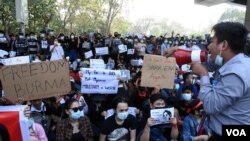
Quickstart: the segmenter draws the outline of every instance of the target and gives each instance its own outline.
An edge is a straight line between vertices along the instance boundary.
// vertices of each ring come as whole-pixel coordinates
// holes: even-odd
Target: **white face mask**
[[[72,34],[71,39],[74,39],[74,36]]]
[[[45,37],[45,34],[42,34],[39,36],[44,37]]]
[[[63,40],[64,40],[64,36],[61,36],[60,39]]]
[[[24,36],[20,35],[19,38],[24,38]]]
[[[222,46],[220,44],[220,49],[221,49],[220,53],[216,56],[215,60],[215,64],[219,66],[222,66],[223,64],[223,57],[221,56],[222,50]]]
[[[182,93],[182,100],[186,101],[190,101],[192,97],[190,93]]]

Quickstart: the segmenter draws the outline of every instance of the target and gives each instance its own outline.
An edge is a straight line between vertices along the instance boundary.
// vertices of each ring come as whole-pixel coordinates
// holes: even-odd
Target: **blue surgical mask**
[[[82,114],[80,110],[76,111],[78,112],[71,111],[71,115],[70,116],[71,118],[76,120],[80,118]]]
[[[190,93],[182,93],[182,100],[186,101],[190,101],[192,97]]]
[[[179,90],[180,86],[179,84],[175,84],[175,90]]]
[[[223,59],[221,55],[221,52],[216,56],[215,60],[215,64],[219,66],[222,66],[223,64]]]
[[[117,118],[119,118],[121,120],[125,120],[128,116],[129,113],[127,112],[120,112],[122,113],[117,113]]]

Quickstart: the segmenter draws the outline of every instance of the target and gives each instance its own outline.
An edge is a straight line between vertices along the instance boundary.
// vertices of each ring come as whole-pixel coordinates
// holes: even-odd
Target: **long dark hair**
[[[9,133],[7,129],[4,125],[0,124],[0,139],[2,139],[4,141],[10,141],[10,137]]]

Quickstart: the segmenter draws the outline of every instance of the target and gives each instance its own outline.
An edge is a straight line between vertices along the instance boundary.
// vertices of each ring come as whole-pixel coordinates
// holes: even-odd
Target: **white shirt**
[[[53,51],[51,51],[54,46],[55,45],[51,45],[50,47],[51,55],[50,61],[58,60],[63,59],[64,55],[64,51],[62,47],[62,46],[59,45],[54,48]]]

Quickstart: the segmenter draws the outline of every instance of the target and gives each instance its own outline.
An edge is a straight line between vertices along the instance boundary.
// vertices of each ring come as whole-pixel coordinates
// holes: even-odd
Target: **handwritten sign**
[[[97,55],[105,55],[109,54],[109,52],[108,47],[103,47],[99,48],[95,48],[96,54]]]
[[[95,69],[83,68],[82,67],[81,72],[83,75],[83,77],[81,77],[81,92],[86,94],[87,93],[92,94],[90,93],[108,94],[116,94],[118,89],[118,81],[117,77],[121,75],[120,73],[122,72],[118,71],[112,70],[99,69]]]
[[[93,55],[92,50],[89,51],[84,53],[86,59],[91,58]]]
[[[163,56],[151,55],[146,55],[145,53],[144,58],[142,70],[142,78],[141,85],[147,87],[152,87],[159,86],[162,88],[174,89],[173,88],[174,84],[175,70],[176,63],[175,58],[171,57],[172,58],[161,57]]]
[[[2,125],[2,127],[7,128],[5,129],[9,132],[5,134],[5,135],[10,137],[10,141],[30,141],[29,130],[28,123],[28,119],[24,114],[25,105],[19,105],[17,106],[0,106],[0,125]]]
[[[9,66],[7,65],[12,65],[23,64],[30,63],[30,61],[29,56],[20,56],[18,57],[14,57],[5,59],[1,59],[1,61],[4,65]]]
[[[174,116],[174,108],[164,108],[162,109],[154,109],[150,110],[151,118],[155,119],[154,120],[154,125],[160,124],[164,124],[169,123],[171,122],[171,118],[175,117]]]
[[[106,67],[105,62],[104,64],[104,60],[100,59],[90,59],[90,68],[95,69],[105,69]]]
[[[136,107],[128,107],[128,113],[136,117],[137,109]],[[108,110],[107,111],[107,115],[106,113],[105,119],[106,119],[111,116],[115,113],[114,109],[110,109]]]
[[[128,52],[127,51],[127,46],[123,44],[119,45],[118,44],[119,52],[120,53]]]
[[[20,65],[6,66],[1,69],[0,74],[1,81],[3,85],[3,90],[5,91],[5,95],[9,100],[15,101],[20,98],[26,100],[30,100],[37,99],[59,95],[68,93],[71,89],[70,84],[69,71],[69,67],[68,62],[63,60],[55,61],[35,63],[24,64]]]

